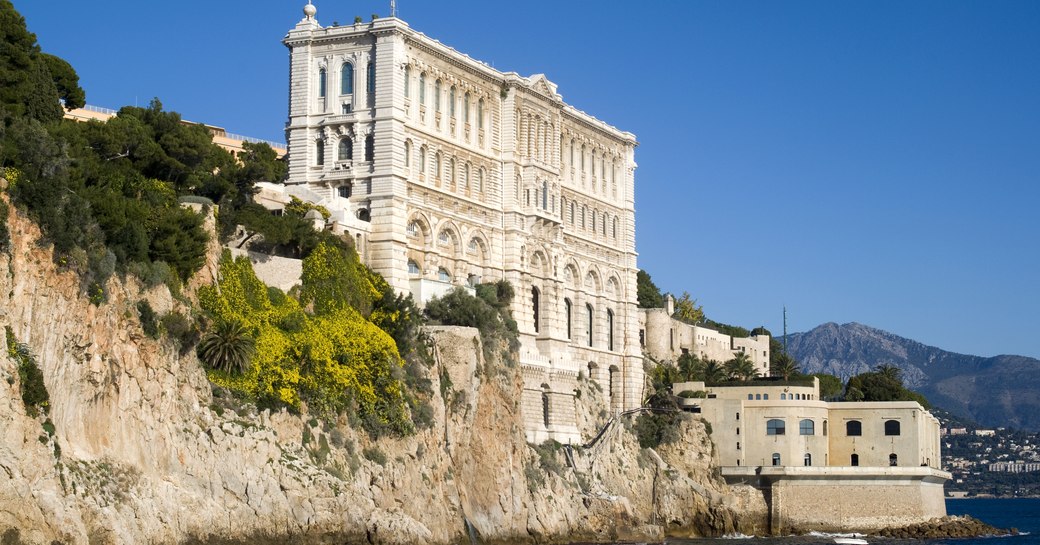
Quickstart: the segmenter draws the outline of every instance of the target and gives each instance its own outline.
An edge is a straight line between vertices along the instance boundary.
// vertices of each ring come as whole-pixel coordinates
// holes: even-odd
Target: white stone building
[[[764,491],[770,510],[771,531],[783,535],[789,527],[827,531],[855,529],[868,530],[910,524],[946,515],[942,486],[951,476],[941,469],[940,422],[915,401],[874,402],[821,402],[818,378],[810,381],[758,381],[707,386],[702,381],[673,384],[673,392],[702,392],[702,398],[680,398],[685,409],[697,412],[709,423],[723,477],[732,484],[749,484]]]
[[[645,353],[655,360],[662,362],[675,362],[684,353],[689,353],[705,361],[712,360],[722,363],[732,359],[739,353],[745,353],[752,362],[759,376],[768,378],[770,361],[770,338],[767,334],[753,335],[744,338],[731,336],[708,327],[689,324],[673,318],[674,310],[672,297],[667,295],[665,308],[640,309],[640,335]]]
[[[290,52],[290,101],[287,133],[289,174],[286,191],[326,206],[333,214],[333,229],[351,235],[363,260],[401,291],[410,290],[421,303],[454,287],[505,279],[516,289],[512,310],[519,326],[529,440],[577,441],[573,393],[578,372],[587,372],[602,385],[614,412],[641,405],[644,384],[637,309],[634,204],[635,137],[566,104],[553,83],[542,74],[526,77],[494,69],[410,28],[404,21],[391,17],[345,26],[322,27],[316,18],[316,8],[308,3],[303,18],[283,39]]]

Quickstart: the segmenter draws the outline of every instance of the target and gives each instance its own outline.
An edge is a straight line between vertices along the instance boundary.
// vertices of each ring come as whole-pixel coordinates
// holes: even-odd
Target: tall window
[[[800,435],[806,435],[810,436],[814,435],[814,421],[810,419],[802,419],[799,424],[799,429]]]
[[[483,98],[478,100],[477,111],[477,123],[478,129],[484,129],[484,105],[485,103]]]
[[[859,466],[859,455],[857,454],[851,454],[851,465],[854,466]]]
[[[778,453],[773,453],[772,456],[772,465],[775,466],[780,466],[781,464],[781,455]]]
[[[450,283],[452,280],[451,274],[444,268],[440,268],[438,272],[438,278],[441,282]]]
[[[611,309],[607,309],[608,345],[608,350],[613,352],[614,348],[614,315]]]
[[[325,68],[320,68],[318,76],[318,96],[322,98],[326,97],[327,91],[327,73]]]
[[[470,117],[469,119],[470,99],[470,93],[468,92],[464,94],[463,109],[463,123],[469,123]]]
[[[823,436],[827,436],[828,434],[828,422],[829,421],[825,420],[823,422]]]
[[[405,167],[411,167],[411,145],[410,141],[406,141],[404,145],[404,163]]]
[[[348,137],[344,137],[339,140],[338,149],[338,155],[337,160],[341,161],[352,160],[353,156],[353,151],[352,140]]]
[[[425,89],[426,73],[421,73],[419,77],[419,101],[421,105],[425,105],[426,94]]]
[[[372,101],[374,100],[375,88],[375,62],[369,62],[367,68],[367,89],[369,96],[369,100]]]
[[[419,174],[425,174],[426,168],[426,151],[424,147],[420,147],[419,154]]]
[[[898,459],[896,454],[892,452],[889,456],[889,465],[892,466],[897,466],[898,464]]]
[[[564,302],[565,307],[566,327],[566,334],[568,339],[570,339],[572,335],[572,303],[569,299],[565,299]]]
[[[456,187],[456,166],[455,159],[453,158],[449,160],[449,180],[450,188],[454,190]]]
[[[846,432],[847,436],[862,436],[862,426],[861,421],[851,420],[846,423]]]
[[[884,431],[886,436],[900,436],[900,422],[896,420],[886,420],[884,423]]]
[[[535,332],[539,332],[539,325],[540,294],[538,288],[532,288],[533,321],[534,327]]]
[[[432,168],[432,175],[434,179],[439,179],[441,176],[441,156],[440,152],[435,153]]]
[[[410,96],[410,89],[411,71],[410,66],[406,66],[404,70],[404,96],[408,99]]]
[[[354,73],[353,65],[350,63],[343,63],[341,70],[341,94],[345,95],[348,94],[352,94],[354,91],[353,87]]]
[[[591,304],[586,304],[587,316],[587,343],[589,347],[593,347],[593,330],[594,312]]]
[[[316,143],[316,164],[319,166],[323,166],[325,163],[325,153],[324,144],[325,144],[323,140],[318,140]]]
[[[544,210],[548,210],[548,188],[547,181],[543,181],[542,190],[542,202],[541,206]]]
[[[366,137],[365,144],[365,160],[369,162],[374,161],[374,135],[370,134]]]
[[[420,275],[421,271],[417,263],[413,260],[409,260],[407,266],[408,264],[408,271],[409,275]]]
[[[436,113],[441,111],[441,80],[437,79],[435,83],[434,90],[434,104]]]
[[[478,194],[483,192],[484,178],[484,171],[482,167],[477,173],[477,181],[475,190]]]
[[[470,188],[470,169],[471,165],[468,162],[464,165],[463,170],[462,185],[460,190],[464,192],[468,192]]]
[[[449,115],[453,120],[456,115],[456,86],[451,86],[449,93]]]
[[[806,453],[804,456],[803,460],[804,466],[811,466],[812,464],[812,458],[810,453]]]
[[[784,420],[780,419],[771,419],[767,421],[767,435],[785,435],[785,424]]]

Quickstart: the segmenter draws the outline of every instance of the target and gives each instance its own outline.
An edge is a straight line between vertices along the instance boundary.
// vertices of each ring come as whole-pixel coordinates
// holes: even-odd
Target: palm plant
[[[212,330],[206,333],[201,340],[197,349],[199,358],[208,367],[230,373],[243,373],[248,370],[251,359],[255,352],[255,342],[245,325],[241,322],[236,320],[221,320],[216,322]]]
[[[734,358],[726,362],[725,369],[731,378],[743,381],[746,381],[755,378],[758,374],[753,361],[745,352],[738,352]]]
[[[796,360],[787,353],[781,352],[776,357],[771,367],[770,372],[772,376],[782,376],[785,381],[789,380],[791,376],[796,374],[801,370]]]
[[[874,370],[883,377],[892,380],[892,381],[902,383],[902,370],[893,364],[889,363],[879,364]]]
[[[706,383],[716,383],[723,382],[727,377],[727,373],[724,367],[717,360],[709,360],[704,363],[702,370],[703,378]]]

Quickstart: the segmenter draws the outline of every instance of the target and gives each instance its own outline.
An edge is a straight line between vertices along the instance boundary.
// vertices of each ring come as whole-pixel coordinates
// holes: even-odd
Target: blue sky
[[[1040,3],[1033,1],[814,2],[810,1],[567,2],[529,1],[504,7],[498,2],[398,0],[398,14],[414,28],[504,71],[547,74],[571,104],[637,136],[637,240],[640,264],[665,291],[693,293],[712,319],[751,327],[763,325],[780,335],[783,305],[788,306],[788,331],[804,331],[826,321],[857,321],[953,351],[987,356],[1010,353],[1040,357]],[[287,51],[279,41],[301,15],[302,0],[254,0],[158,2],[92,1],[88,10],[72,0],[13,0],[45,50],[68,59],[78,71],[90,104],[115,108],[159,97],[167,108],[242,135],[281,140],[287,113]],[[388,13],[389,0],[316,1],[322,25]]]

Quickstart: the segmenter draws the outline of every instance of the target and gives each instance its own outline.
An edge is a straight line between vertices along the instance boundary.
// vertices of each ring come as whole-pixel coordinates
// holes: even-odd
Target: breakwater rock
[[[877,536],[904,539],[934,539],[1010,535],[1018,535],[1017,529],[1000,529],[992,526],[970,516],[948,516],[921,523],[898,528],[888,529],[877,532]]]

